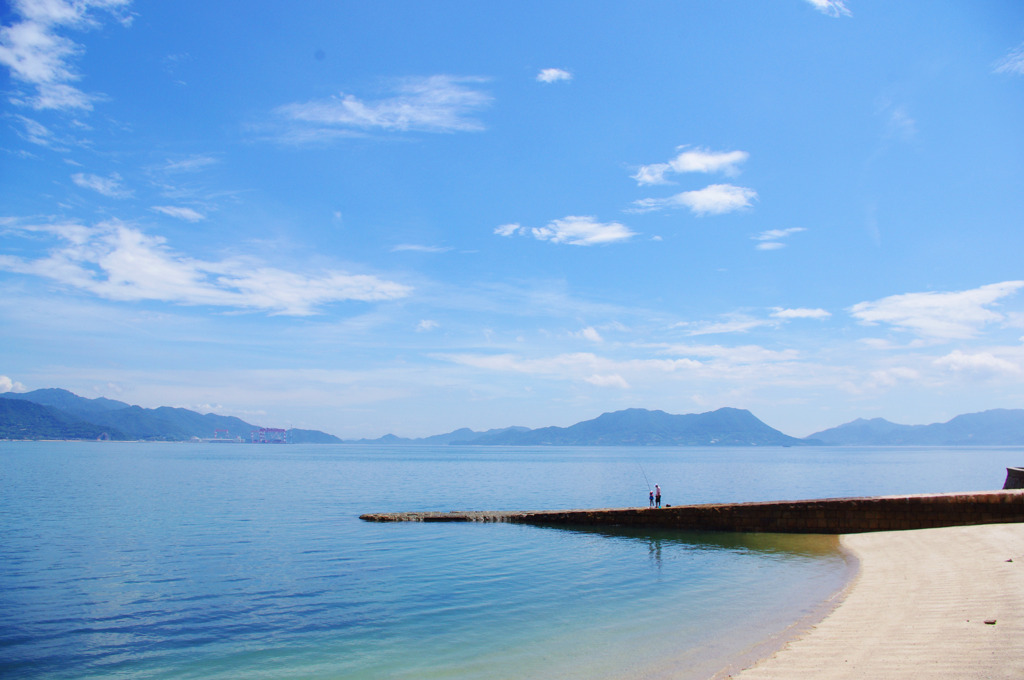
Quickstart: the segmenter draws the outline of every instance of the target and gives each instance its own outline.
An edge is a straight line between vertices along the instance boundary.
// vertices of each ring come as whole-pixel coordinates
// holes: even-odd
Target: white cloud
[[[30,105],[37,110],[53,109],[60,110],[76,109],[91,110],[94,102],[105,98],[100,95],[89,95],[71,86],[64,84],[45,84],[38,86],[37,96],[30,100],[12,99],[13,103]]]
[[[623,377],[617,374],[605,375],[596,374],[582,379],[588,383],[600,387],[613,387],[623,389],[629,389],[630,385]]]
[[[172,206],[153,206],[152,210],[159,212],[172,217],[194,223],[206,219],[206,216],[188,207]]]
[[[903,383],[919,381],[922,375],[911,367],[895,367],[875,370],[870,372],[870,380],[866,381],[864,387],[872,390],[882,388],[891,388]]]
[[[696,361],[666,359],[615,361],[589,352],[561,354],[533,359],[525,358],[512,354],[487,355],[471,354],[457,354],[439,355],[439,357],[457,364],[485,370],[541,376],[550,378],[584,382],[595,385],[628,388],[630,384],[620,375],[624,371],[647,371],[659,374],[669,373],[679,369],[686,370],[700,365]]]
[[[795,228],[767,230],[753,237],[754,240],[765,241],[771,241],[783,239],[793,234],[805,231],[805,229],[800,227],[795,227]]]
[[[821,320],[831,317],[830,313],[822,309],[798,308],[788,308],[774,307],[770,314],[770,318],[762,318],[739,312],[722,315],[718,321],[686,322],[675,324],[671,328],[683,330],[688,336],[696,336],[722,334],[745,333],[758,328],[769,327],[779,327],[786,321],[797,319],[816,319]]]
[[[490,370],[537,375],[555,375],[562,374],[567,370],[573,373],[585,371],[588,376],[593,374],[594,369],[602,365],[601,359],[592,353],[573,353],[538,359],[526,359],[513,354],[482,355],[478,354],[454,354],[440,355],[440,357],[461,365]]]
[[[495,228],[494,233],[501,236],[509,237],[515,235],[532,236],[538,240],[575,245],[587,246],[604,244],[627,240],[636,234],[624,225],[616,222],[605,223],[597,222],[592,216],[568,216],[561,219],[554,220],[544,227],[530,228],[515,224],[506,224]]]
[[[683,151],[666,163],[659,163],[642,166],[633,177],[639,185],[652,184],[664,184],[669,183],[665,176],[667,172],[683,173],[694,172],[709,173],[720,172],[729,176],[733,176],[739,173],[738,166],[748,160],[749,153],[741,151],[717,152],[702,148]]]
[[[793,228],[767,230],[750,238],[760,242],[756,247],[760,250],[774,250],[784,248],[785,244],[780,241],[793,234],[804,231],[806,229],[799,227]]]
[[[511,224],[500,225],[494,229],[494,233],[501,236],[508,237],[512,236],[518,233],[522,233],[523,227],[517,223],[509,223]]]
[[[1024,286],[1024,281],[1008,281],[965,291],[941,293],[930,292],[895,295],[875,301],[858,303],[849,309],[850,315],[867,325],[883,323],[932,339],[965,339],[975,337],[985,325],[1006,320],[1003,315],[988,308],[1003,298],[1011,295]]]
[[[112,13],[126,23],[126,11],[131,0],[76,0],[72,3],[61,0],[21,0],[11,4],[20,21],[0,28],[0,63],[8,67],[12,78],[34,89],[34,93],[26,97],[12,96],[10,102],[30,106],[36,109],[91,109],[96,96],[87,94],[69,84],[80,77],[70,62],[84,51],[79,44],[58,32],[62,29],[85,29],[97,25],[94,9]]]
[[[714,184],[699,190],[683,192],[667,198],[651,198],[634,201],[635,211],[644,212],[661,209],[687,207],[697,216],[723,214],[750,207],[751,201],[757,199],[757,194],[754,190],[729,184]]]
[[[700,148],[693,150],[684,151],[668,163],[676,173],[691,172],[700,172],[704,173],[721,172],[730,175],[738,173],[738,165],[744,162],[749,158],[749,154],[743,151],[715,152]]]
[[[102,177],[94,174],[82,173],[77,173],[72,175],[72,179],[75,184],[81,187],[93,190],[105,196],[113,198],[126,198],[131,196],[132,192],[124,188],[121,182],[121,178],[119,174],[115,172],[108,177]]]
[[[820,12],[829,16],[836,18],[844,16],[852,16],[852,14],[845,4],[844,0],[807,0],[807,2]]]
[[[292,130],[288,135],[289,139],[310,141],[328,139],[356,131],[377,130],[441,132],[476,131],[484,129],[484,125],[472,116],[491,103],[492,96],[475,87],[486,80],[478,77],[465,77],[446,75],[435,75],[422,78],[406,78],[398,82],[394,96],[368,101],[343,93],[325,100],[288,104],[277,109],[278,114],[297,124],[312,127]]]
[[[1022,44],[1009,52],[1005,57],[997,62],[995,66],[995,71],[999,73],[1005,73],[1019,75],[1024,75],[1024,44]]]
[[[464,366],[485,371],[533,376],[539,378],[630,389],[635,385],[664,387],[671,380],[692,388],[696,381],[713,381],[707,385],[742,384],[745,390],[754,383],[761,385],[774,381],[828,383],[835,379],[836,373],[816,367],[809,376],[809,365],[800,361],[795,351],[775,352],[757,347],[732,348],[709,346],[704,354],[699,347],[681,357],[615,359],[587,352],[560,354],[531,358],[509,353],[491,355],[470,353],[436,355],[440,359]],[[705,362],[691,357],[705,355],[709,358]]]
[[[908,141],[915,137],[917,133],[916,121],[909,115],[905,107],[892,101],[885,97],[881,97],[876,104],[876,114],[883,118],[885,127],[884,136],[889,139]]]
[[[14,381],[9,377],[5,375],[0,375],[0,393],[6,393],[11,392],[20,393],[28,391],[26,387],[19,382]]]
[[[557,68],[547,68],[540,71],[536,77],[537,82],[552,83],[560,81],[568,81],[572,80],[572,74],[565,70]]]
[[[828,311],[818,308],[814,309],[804,308],[798,308],[788,309],[775,307],[771,316],[782,319],[825,319],[832,316]]]
[[[684,323],[677,324],[672,327],[683,329],[690,336],[717,334],[742,333],[761,327],[778,325],[779,322],[768,319],[755,318],[745,314],[726,314],[721,321],[714,322]]]
[[[416,332],[428,332],[433,330],[439,327],[439,323],[434,320],[424,319],[419,322],[416,328]]]
[[[267,266],[253,259],[231,259],[219,261],[197,260],[170,250],[162,237],[148,235],[117,220],[90,227],[72,223],[21,227],[19,231],[51,234],[66,242],[43,258],[30,260],[0,254],[0,269],[47,278],[105,299],[130,302],[159,301],[187,305],[206,305],[244,309],[254,309],[289,315],[310,315],[321,305],[344,301],[384,301],[408,296],[412,289],[408,286],[369,275],[350,274],[339,271],[326,271],[316,274],[289,271]],[[8,227],[9,233],[19,229]]]
[[[66,60],[78,51],[78,46],[71,40],[53,33],[54,24],[29,19],[0,29],[0,61],[10,69],[12,77],[18,80],[37,85],[61,82],[75,78]]]
[[[603,342],[603,338],[597,330],[592,327],[585,327],[580,333],[580,337],[581,337],[592,342],[599,343]]]
[[[24,131],[18,133],[22,138],[34,144],[46,147],[53,148],[55,144],[55,139],[51,130],[37,121],[20,115],[17,115],[13,117],[21,123]]]
[[[1004,359],[999,358],[988,352],[983,352],[975,354],[967,354],[959,350],[955,350],[949,354],[934,361],[936,365],[955,372],[962,372],[987,375],[1021,374],[1020,366]]]
[[[668,184],[671,182],[665,178],[665,174],[671,170],[671,166],[667,163],[659,163],[649,165],[641,166],[638,171],[632,178],[636,180],[639,185],[647,185]]]
[[[724,361],[730,364],[760,364],[784,362],[790,362],[799,359],[799,354],[796,350],[790,349],[780,351],[767,349],[757,345],[747,345],[726,347],[722,345],[687,345],[674,344],[662,346],[662,353],[685,357],[698,357]]]
[[[434,253],[440,253],[449,252],[453,248],[438,246],[431,246],[412,244],[399,244],[391,248],[391,252],[405,252],[409,251],[413,252]]]

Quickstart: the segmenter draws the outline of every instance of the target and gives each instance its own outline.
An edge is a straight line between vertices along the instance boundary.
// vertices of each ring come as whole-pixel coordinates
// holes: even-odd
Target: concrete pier
[[[378,513],[361,515],[362,520],[378,522],[413,521],[428,522],[503,522],[539,525],[586,526],[627,526],[670,529],[751,532],[841,534],[986,524],[1024,522],[1024,489],[998,491],[744,503],[691,505],[658,509],[640,508],[540,511],[485,511]]]

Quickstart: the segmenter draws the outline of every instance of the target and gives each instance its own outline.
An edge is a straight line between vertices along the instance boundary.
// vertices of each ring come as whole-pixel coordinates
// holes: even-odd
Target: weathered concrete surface
[[[630,526],[690,530],[839,534],[1001,523],[1024,522],[1024,489],[980,492],[746,503],[693,505],[658,509],[640,508],[551,511],[493,511],[384,513],[361,515],[362,520],[382,522],[398,521],[505,522],[541,525]]]

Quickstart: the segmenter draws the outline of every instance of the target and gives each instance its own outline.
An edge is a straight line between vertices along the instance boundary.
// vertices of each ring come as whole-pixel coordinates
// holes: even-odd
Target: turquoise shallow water
[[[807,612],[844,582],[846,563],[829,542],[807,537],[554,529],[500,524],[370,524],[356,519],[361,512],[389,510],[524,509],[646,505],[646,477],[662,485],[671,504],[1000,488],[1007,466],[1021,463],[1022,449],[675,449],[290,446],[2,442],[0,454],[0,676],[18,678],[570,678],[705,677],[757,641]]]

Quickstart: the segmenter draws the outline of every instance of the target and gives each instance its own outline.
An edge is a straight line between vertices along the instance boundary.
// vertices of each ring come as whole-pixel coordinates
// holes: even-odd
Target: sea
[[[745,448],[384,446],[75,442],[0,442],[0,678],[269,678],[446,680],[532,679],[707,678],[756,656],[816,616],[847,583],[856,565],[833,537],[540,527],[493,523],[370,523],[358,519],[362,513],[391,511],[510,510],[647,506],[649,486],[660,484],[667,505],[1000,489],[1008,466],[1024,464],[1023,448],[749,447]]]

